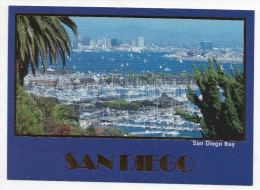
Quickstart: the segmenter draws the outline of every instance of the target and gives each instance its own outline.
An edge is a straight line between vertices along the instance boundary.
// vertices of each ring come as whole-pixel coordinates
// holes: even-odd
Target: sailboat
[[[183,63],[183,61],[180,57],[179,62],[179,63]]]
[[[231,63],[230,68],[230,70],[233,70],[233,63]]]
[[[54,72],[55,70],[49,67],[47,70],[47,71]]]
[[[224,70],[223,65],[222,63],[221,68],[222,72]]]

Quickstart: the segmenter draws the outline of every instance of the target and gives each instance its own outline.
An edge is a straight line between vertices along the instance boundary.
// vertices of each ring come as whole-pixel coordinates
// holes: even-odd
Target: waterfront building
[[[135,41],[136,40],[131,40],[130,45],[131,47],[135,47],[136,46]]]
[[[72,47],[73,49],[77,49],[78,45],[78,41],[76,40],[75,39],[72,43]]]
[[[107,39],[107,46],[110,47],[111,47],[111,39]]]
[[[119,45],[118,42],[117,38],[113,38],[112,40],[111,38],[111,46],[114,47],[118,46]]]
[[[77,47],[78,51],[83,51],[83,46],[81,42],[78,42],[78,49]]]
[[[56,86],[58,82],[56,81],[58,80],[51,80],[47,79],[49,80],[41,79],[36,79],[32,80],[29,80],[29,85],[45,86]]]
[[[90,46],[93,47],[95,46],[95,41],[94,40],[90,40]]]
[[[204,51],[213,49],[213,43],[210,41],[201,41],[200,44],[201,49]]]
[[[106,48],[107,46],[107,38],[102,38],[102,42],[101,43],[103,48]]]
[[[144,47],[144,37],[138,37],[137,40],[137,44],[138,48],[143,49]]]
[[[81,41],[82,45],[86,46],[90,46],[90,38],[88,37],[84,37]]]
[[[102,40],[99,39],[97,42],[97,46],[100,47],[102,47]]]

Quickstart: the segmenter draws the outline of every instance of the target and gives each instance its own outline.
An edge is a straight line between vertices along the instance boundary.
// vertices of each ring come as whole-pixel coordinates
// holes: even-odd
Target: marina
[[[199,125],[185,120],[174,114],[176,110],[181,110],[199,112],[199,110],[189,102],[186,96],[187,84],[189,84],[194,91],[198,89],[191,78],[187,77],[173,76],[163,80],[163,74],[160,79],[155,78],[159,76],[151,76],[151,80],[147,83],[140,75],[135,78],[131,78],[130,75],[115,74],[109,73],[104,74],[90,73],[72,73],[63,75],[50,73],[46,75],[37,73],[36,76],[28,75],[25,79],[25,88],[28,93],[40,96],[57,98],[60,103],[73,106],[79,115],[81,122],[81,127],[85,128],[94,123],[95,128],[105,128],[113,126],[118,128],[125,132],[127,136],[160,137],[176,137],[185,135],[187,137],[201,137],[201,129]],[[130,107],[123,108],[109,108],[106,103],[120,101],[122,100],[126,101]],[[138,107],[131,107],[132,102],[137,103]]]
[[[73,107],[77,114],[80,120],[80,126],[83,130],[92,125],[98,131],[100,136],[104,135],[104,131],[109,128],[116,128],[123,131],[124,136],[137,137],[193,138],[203,138],[203,131],[200,124],[194,123],[183,118],[176,114],[176,110],[203,117],[199,109],[189,101],[186,95],[188,85],[201,98],[200,92],[192,77],[193,70],[190,62],[185,59],[173,59],[165,58],[165,53],[159,52],[73,52],[64,70],[58,67],[54,68],[49,66],[45,74],[40,68],[35,75],[29,74],[25,77],[24,86],[28,93],[43,97],[50,97],[58,99],[59,103]],[[234,63],[221,63],[221,68],[228,72],[232,71]],[[193,63],[198,67],[201,65],[209,65],[205,62],[198,61]],[[235,64],[240,68],[243,64]]]

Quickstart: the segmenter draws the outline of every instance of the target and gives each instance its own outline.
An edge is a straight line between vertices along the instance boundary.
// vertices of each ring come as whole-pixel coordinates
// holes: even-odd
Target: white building
[[[137,47],[141,49],[145,48],[144,47],[144,37],[138,37],[137,40]]]
[[[130,45],[131,47],[135,47],[136,45],[134,40],[131,40]]]

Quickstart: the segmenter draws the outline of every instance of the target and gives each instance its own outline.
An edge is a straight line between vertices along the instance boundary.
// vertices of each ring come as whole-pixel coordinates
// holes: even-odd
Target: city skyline
[[[78,39],[81,40],[86,37],[96,40],[103,38],[115,38],[115,37],[123,42],[129,42],[136,39],[137,37],[141,36],[145,38],[146,43],[164,44],[189,45],[199,45],[201,41],[213,41],[216,46],[221,47],[227,46],[238,47],[243,47],[244,26],[244,22],[241,20],[214,20],[192,19],[175,19],[141,18],[126,18],[104,17],[71,17],[78,27],[79,35]],[[73,42],[77,39],[71,35]]]

